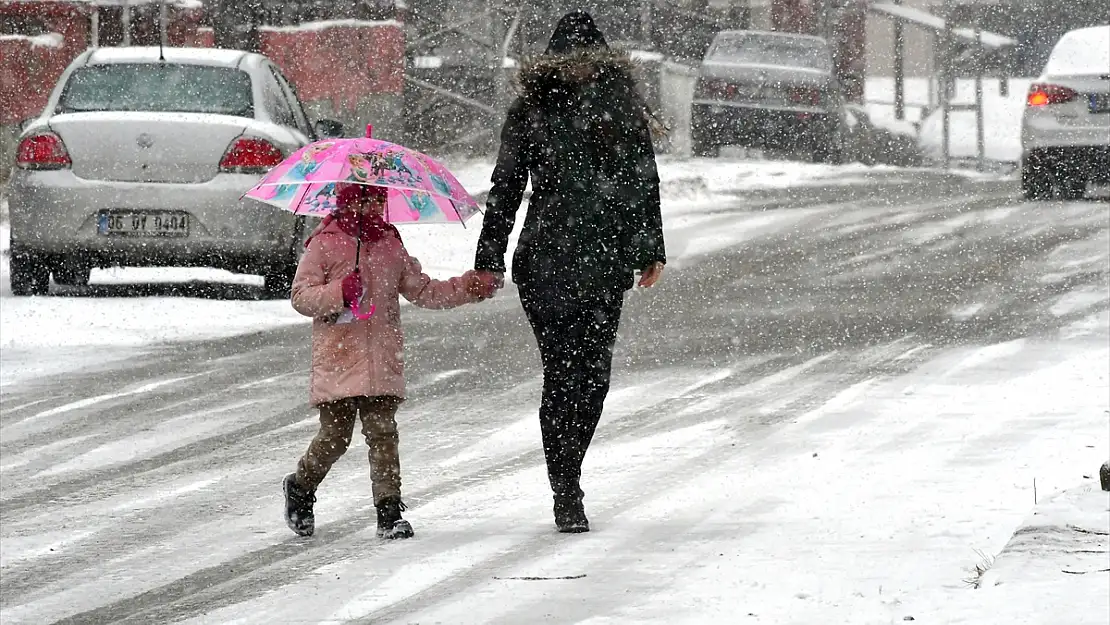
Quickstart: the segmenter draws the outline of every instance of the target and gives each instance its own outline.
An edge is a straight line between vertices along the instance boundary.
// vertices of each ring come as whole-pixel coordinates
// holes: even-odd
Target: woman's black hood
[[[653,134],[658,137],[666,133],[666,128],[650,111],[640,91],[639,71],[636,63],[626,51],[611,49],[589,14],[584,11],[574,11],[564,16],[557,25],[544,54],[523,60],[517,79],[521,95],[525,102],[549,110],[582,110],[578,94],[588,88],[604,94],[603,99],[607,102],[605,116],[615,113],[626,118],[641,117],[646,120]]]
[[[553,104],[580,87],[593,83],[604,83],[614,81],[635,81],[634,65],[628,54],[611,50],[603,35],[587,12],[578,10],[566,14],[557,24],[545,52],[540,56],[525,60],[522,64],[519,76],[521,91],[526,100]]]
[[[609,49],[604,36],[589,14],[581,9],[567,14],[559,21],[551,38],[545,54],[550,55],[562,55],[589,50]]]

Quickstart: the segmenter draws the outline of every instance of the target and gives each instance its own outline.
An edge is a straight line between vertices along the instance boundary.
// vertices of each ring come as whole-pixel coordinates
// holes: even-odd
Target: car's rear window
[[[708,55],[714,60],[740,63],[761,64],[792,67],[802,67],[827,71],[831,69],[829,55],[825,47],[815,40],[785,38],[787,37],[748,35],[734,35],[719,38]]]
[[[63,91],[58,107],[64,112],[113,111],[186,112],[253,116],[253,101],[250,75],[240,70],[232,68],[163,63],[122,63],[82,67],[72,73]]]

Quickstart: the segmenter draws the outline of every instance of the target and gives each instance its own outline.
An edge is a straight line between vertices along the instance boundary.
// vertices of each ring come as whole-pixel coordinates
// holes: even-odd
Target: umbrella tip
[[[365,133],[366,138],[372,138],[372,134],[373,126],[372,124],[367,124],[366,127],[366,135]]]

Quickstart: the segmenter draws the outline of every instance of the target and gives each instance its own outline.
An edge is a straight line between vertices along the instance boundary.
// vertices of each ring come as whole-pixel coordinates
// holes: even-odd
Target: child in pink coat
[[[369,447],[372,486],[378,521],[377,534],[383,538],[408,538],[414,534],[410,524],[402,519],[401,482],[395,414],[405,396],[403,348],[399,295],[420,307],[435,309],[452,308],[491,297],[495,290],[471,272],[445,281],[434,280],[422,272],[420,263],[409,255],[396,228],[382,220],[387,196],[384,188],[342,183],[337,188],[337,212],[325,219],[309,239],[292,284],[292,305],[299,313],[314,318],[310,388],[311,402],[320,409],[320,429],[296,467],[284,480],[286,522],[295,533],[309,537],[314,531],[314,507],[316,489],[350,444],[356,420],[361,420],[363,435]],[[362,314],[354,317],[348,310],[355,304]],[[373,315],[363,317],[373,306]]]

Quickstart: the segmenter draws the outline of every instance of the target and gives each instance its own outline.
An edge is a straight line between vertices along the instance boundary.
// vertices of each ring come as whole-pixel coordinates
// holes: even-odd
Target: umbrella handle
[[[350,306],[352,314],[357,320],[367,320],[375,313],[375,306],[371,304],[369,312],[364,314],[359,311],[357,302],[353,302]],[[355,270],[359,272],[361,263],[361,217],[359,223],[359,235],[356,240],[356,259]]]
[[[364,321],[370,319],[374,314],[376,308],[372,303],[368,312],[364,314],[358,311],[358,303],[353,303],[350,305],[350,309],[355,319],[362,320]]]

